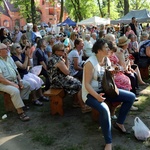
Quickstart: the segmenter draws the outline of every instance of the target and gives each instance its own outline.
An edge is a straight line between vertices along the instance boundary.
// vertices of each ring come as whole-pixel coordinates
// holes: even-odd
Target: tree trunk
[[[100,13],[102,18],[103,18],[103,13],[101,9],[100,1],[98,0],[97,0],[99,8]]]
[[[110,0],[108,0],[108,18],[110,18]]]
[[[64,1],[62,0],[61,1],[61,9],[59,22],[62,22],[63,14]]]
[[[126,15],[129,11],[129,1],[128,0],[124,0],[124,15]]]
[[[79,9],[80,9],[80,7],[79,0],[74,0],[76,1],[71,0],[72,3],[75,10],[75,13],[79,21],[83,20],[82,19],[82,16]]]
[[[36,12],[35,8],[35,4],[34,0],[31,0],[31,13],[32,23],[35,24],[35,16]]]

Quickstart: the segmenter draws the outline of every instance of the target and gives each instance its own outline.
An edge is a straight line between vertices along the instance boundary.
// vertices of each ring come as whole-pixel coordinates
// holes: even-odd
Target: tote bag
[[[107,57],[106,59],[106,67],[105,72],[102,79],[102,88],[105,94],[112,98],[113,98],[119,95],[119,91],[114,81],[113,75],[112,74],[110,70],[109,71],[109,66],[107,64]]]

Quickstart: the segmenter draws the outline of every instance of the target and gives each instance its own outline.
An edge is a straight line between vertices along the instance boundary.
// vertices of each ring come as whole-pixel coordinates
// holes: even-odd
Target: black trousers
[[[136,92],[136,88],[138,88],[138,81],[137,74],[135,73],[125,73],[125,75],[129,77],[131,82],[131,88],[132,86],[131,92],[133,92],[134,94],[138,94]]]

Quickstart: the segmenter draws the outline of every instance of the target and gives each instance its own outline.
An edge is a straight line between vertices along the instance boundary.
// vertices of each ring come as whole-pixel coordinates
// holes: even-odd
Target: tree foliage
[[[94,0],[81,0],[83,1],[79,0],[65,0],[65,5],[67,10],[70,17],[77,21],[79,21],[83,19],[97,15],[100,16],[100,13],[99,13],[97,5]]]
[[[13,4],[14,2],[15,7],[20,9],[21,16],[26,19],[27,22],[32,22],[34,24],[39,22],[40,20],[40,12],[38,10],[38,4],[37,2],[36,4],[34,0],[12,0]]]
[[[61,4],[61,11],[60,18],[60,22],[62,21],[63,13],[63,9],[65,6],[67,10],[70,18],[71,18],[77,22],[78,21],[95,16],[99,16],[105,18],[117,19],[121,17],[125,14],[129,12],[131,10],[135,10],[146,9],[150,10],[149,0],[58,0]],[[40,20],[40,13],[38,10],[38,3],[35,3],[35,0],[11,0],[15,5],[15,7],[20,9],[20,12],[23,18],[25,18],[27,22],[38,23]],[[54,5],[56,1],[54,0],[45,0],[47,3],[48,1],[53,5]],[[3,6],[3,0],[0,0],[0,6]]]
[[[87,0],[65,0],[65,5],[68,11],[70,17],[75,19],[77,21],[81,21],[79,20],[89,18],[96,15],[97,16],[103,17],[106,18],[117,19],[128,13],[131,10],[149,9],[150,10],[149,0]],[[80,9],[76,9],[77,1],[81,2],[80,3]],[[81,17],[78,16],[79,12]]]

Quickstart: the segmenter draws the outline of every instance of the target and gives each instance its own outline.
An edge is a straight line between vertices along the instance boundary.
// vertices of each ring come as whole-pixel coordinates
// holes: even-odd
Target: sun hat
[[[130,40],[131,39],[129,39],[125,36],[121,36],[118,40],[118,46],[123,46],[127,44],[129,44]]]

